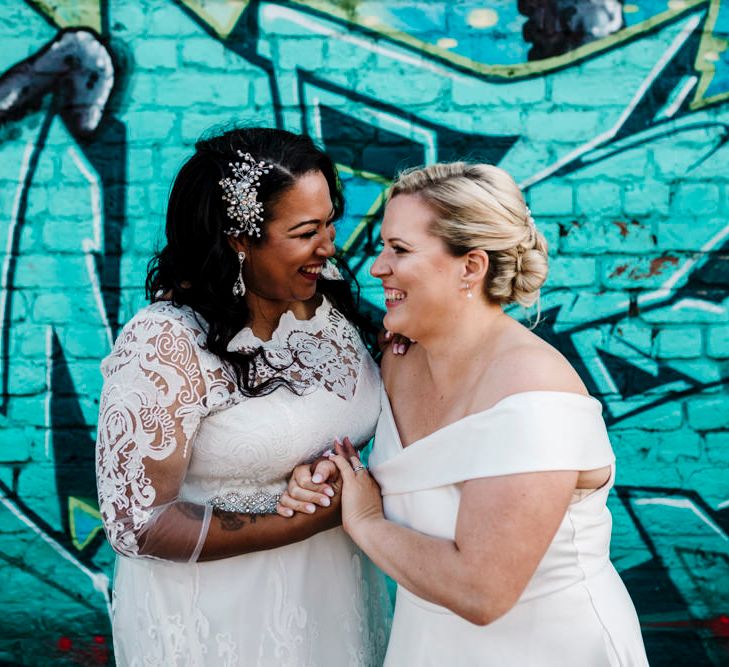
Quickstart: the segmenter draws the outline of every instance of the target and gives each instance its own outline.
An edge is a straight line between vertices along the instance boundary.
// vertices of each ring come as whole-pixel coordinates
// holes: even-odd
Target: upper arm
[[[179,323],[172,320],[151,317],[134,321],[124,329],[104,367],[105,379],[101,397],[97,441],[97,480],[101,513],[110,542],[117,550],[135,556],[140,535],[148,530],[162,507],[176,500],[189,463],[192,440],[205,410],[206,380],[194,336]]]
[[[499,615],[509,610],[517,601],[547,550],[564,517],[575,487],[578,473],[574,471],[557,471],[514,474],[466,481],[463,486],[456,527],[455,541],[465,566],[471,574],[475,592],[487,590],[492,598],[488,601],[491,608],[499,610]]]

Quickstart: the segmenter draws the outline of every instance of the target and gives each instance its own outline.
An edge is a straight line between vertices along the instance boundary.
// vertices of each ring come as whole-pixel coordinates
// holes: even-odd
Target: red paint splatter
[[[627,264],[623,264],[616,267],[612,274],[610,275],[611,279],[612,277],[621,276],[628,269],[628,265]]]
[[[65,636],[60,638],[57,643],[57,647],[59,651],[67,654],[66,660],[70,660],[74,664],[85,666],[102,665],[107,665],[110,661],[110,651],[107,645],[105,636],[100,635],[94,635],[91,644],[77,641],[75,646],[71,638]]]
[[[643,623],[644,626],[649,627],[682,628],[698,628],[707,629],[711,631],[715,638],[725,639],[729,637],[729,615],[723,614],[714,618],[655,622]]]
[[[729,638],[729,616],[725,615],[721,615],[714,619],[710,619],[706,626],[711,630],[715,637],[725,638]]]
[[[678,257],[670,256],[665,256],[656,258],[651,261],[647,272],[640,272],[635,268],[630,274],[630,278],[636,280],[640,280],[652,277],[658,275],[663,272],[667,265],[677,265],[679,261]]]
[[[658,274],[662,272],[666,264],[673,265],[677,265],[679,261],[677,257],[669,256],[663,256],[665,257],[656,258],[652,260],[649,268],[649,276],[653,276]]]
[[[631,220],[630,223],[623,221],[615,221],[612,223],[619,228],[621,236],[625,239],[628,235],[631,227],[641,227],[641,223],[636,220]]]

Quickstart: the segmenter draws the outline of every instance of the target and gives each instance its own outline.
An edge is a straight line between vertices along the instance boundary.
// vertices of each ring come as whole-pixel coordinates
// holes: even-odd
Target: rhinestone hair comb
[[[218,181],[224,191],[222,197],[224,202],[228,203],[227,214],[235,225],[225,230],[226,235],[238,236],[242,233],[252,236],[261,237],[261,230],[259,223],[263,222],[263,206],[257,199],[261,176],[268,173],[273,166],[263,161],[257,162],[250,153],[237,152],[242,161],[229,163],[233,175]]]

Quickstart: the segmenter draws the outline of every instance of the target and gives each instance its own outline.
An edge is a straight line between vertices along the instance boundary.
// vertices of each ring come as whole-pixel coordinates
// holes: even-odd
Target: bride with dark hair
[[[113,624],[116,658],[119,665],[381,665],[387,638],[387,597],[382,577],[340,527],[340,496],[336,482],[312,485],[319,508],[307,503],[302,514],[283,509],[278,502],[294,466],[317,459],[336,438],[346,435],[363,444],[372,436],[379,413],[380,374],[361,337],[366,324],[357,314],[351,288],[334,265],[334,222],[344,209],[341,188],[333,162],[307,138],[276,129],[237,129],[200,141],[175,179],[167,211],[166,245],[151,261],[146,290],[151,301],[125,326],[102,369],[105,381],[100,403],[97,449],[97,478],[101,513],[108,539],[117,553]]]

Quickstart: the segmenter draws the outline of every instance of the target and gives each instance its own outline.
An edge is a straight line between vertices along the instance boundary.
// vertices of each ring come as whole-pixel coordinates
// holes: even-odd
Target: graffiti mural
[[[652,665],[720,665],[729,661],[729,398],[725,390],[729,369],[729,180],[729,4],[726,0],[489,2],[250,1],[157,0],[65,2],[27,1],[0,5],[0,239],[0,554],[1,664],[108,664],[113,661],[108,623],[113,554],[103,538],[94,491],[93,446],[101,378],[98,368],[121,325],[142,305],[146,262],[160,240],[166,197],[172,178],[197,137],[212,127],[233,122],[272,125],[312,134],[339,164],[347,195],[347,213],[338,228],[338,245],[359,279],[366,310],[378,317],[383,307],[379,286],[369,277],[386,189],[397,170],[413,165],[463,157],[498,164],[516,176],[550,245],[552,264],[538,332],[565,353],[603,405],[620,467],[611,505],[614,519],[613,558],[636,601]]]

